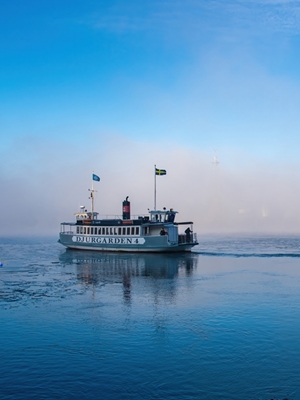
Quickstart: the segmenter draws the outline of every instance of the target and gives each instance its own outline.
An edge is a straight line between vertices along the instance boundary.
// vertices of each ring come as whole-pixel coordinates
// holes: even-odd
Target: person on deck
[[[185,230],[186,236],[186,241],[189,243],[191,240],[191,236],[192,232],[190,228],[189,227]]]

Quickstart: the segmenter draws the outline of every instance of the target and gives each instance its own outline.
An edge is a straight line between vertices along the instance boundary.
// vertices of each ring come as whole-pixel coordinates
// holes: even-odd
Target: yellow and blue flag
[[[155,174],[158,175],[166,175],[166,173],[167,173],[165,169],[157,169],[156,167],[155,172]]]

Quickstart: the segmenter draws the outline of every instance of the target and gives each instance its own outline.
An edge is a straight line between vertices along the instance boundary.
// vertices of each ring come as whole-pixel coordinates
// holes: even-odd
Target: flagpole
[[[92,202],[92,220],[94,216],[94,188],[93,181],[94,183],[93,176],[94,172],[93,170],[92,179],[92,188],[91,192]]]
[[[94,180],[96,181],[100,181],[100,177],[94,174],[94,172],[93,170],[92,177],[92,189],[87,189],[91,192],[90,197],[91,201],[92,199],[92,204],[91,219],[94,219],[94,193],[98,191],[95,191],[94,188]]]
[[[154,211],[156,211],[156,165],[154,165]]]

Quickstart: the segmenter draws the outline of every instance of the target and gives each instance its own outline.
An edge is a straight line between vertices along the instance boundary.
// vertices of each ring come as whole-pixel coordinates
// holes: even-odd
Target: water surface
[[[270,238],[214,238],[202,237],[194,253],[181,255],[119,254],[65,250],[54,238],[24,239],[2,238],[0,242],[0,259],[4,264],[0,269],[0,330],[1,334],[0,399],[99,399],[217,399],[300,399],[299,366],[300,262],[299,241],[298,237]]]

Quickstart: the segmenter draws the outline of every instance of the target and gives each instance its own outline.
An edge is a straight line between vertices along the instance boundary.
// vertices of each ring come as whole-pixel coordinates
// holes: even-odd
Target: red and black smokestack
[[[129,220],[130,218],[130,202],[128,200],[128,195],[125,200],[123,202],[123,220]]]

